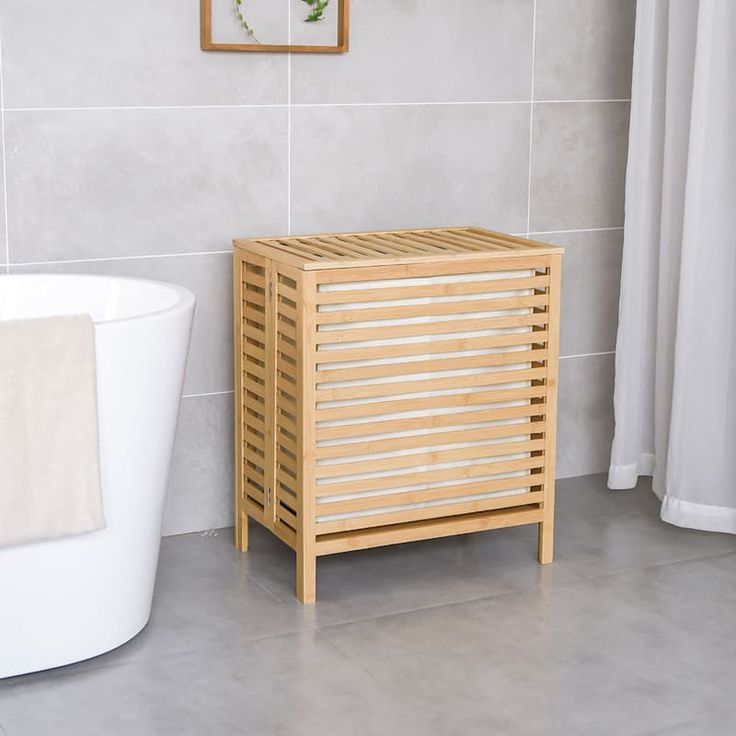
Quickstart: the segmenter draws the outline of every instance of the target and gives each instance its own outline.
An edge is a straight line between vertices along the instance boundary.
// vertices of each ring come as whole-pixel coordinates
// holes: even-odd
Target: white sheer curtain
[[[662,519],[676,525],[736,534],[736,0],[640,0],[637,10],[629,156],[627,176],[625,239],[616,362],[615,405],[616,426],[608,485],[614,489],[633,487],[640,475],[653,475],[654,490],[662,500]]]

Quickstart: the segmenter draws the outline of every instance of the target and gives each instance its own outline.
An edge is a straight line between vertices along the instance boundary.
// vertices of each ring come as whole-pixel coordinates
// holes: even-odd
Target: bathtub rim
[[[135,315],[105,319],[92,319],[95,328],[103,328],[107,325],[121,325],[136,322],[140,322],[168,315],[174,315],[194,308],[196,301],[194,293],[189,289],[178,284],[166,281],[136,277],[98,273],[60,273],[39,271],[37,272],[0,274],[0,285],[5,279],[22,281],[43,278],[58,280],[75,279],[79,278],[99,281],[130,282],[155,286],[176,292],[177,299],[174,303],[156,310],[148,311]],[[59,315],[46,315],[38,317],[12,317],[6,320],[0,316],[0,322],[13,320],[34,319],[56,316],[66,316],[74,314],[88,314],[92,317],[89,311],[80,310]]]

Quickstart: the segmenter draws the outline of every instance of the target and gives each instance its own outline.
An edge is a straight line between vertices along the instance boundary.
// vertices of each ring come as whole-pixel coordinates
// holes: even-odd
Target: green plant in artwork
[[[252,38],[255,43],[259,44],[261,43],[255,35],[253,30],[247,21],[243,13],[243,0],[235,0],[235,10],[240,24],[244,29],[247,35]]]
[[[320,21],[324,19],[324,13],[329,4],[330,0],[301,0],[309,6],[310,10],[304,21],[308,23]],[[239,23],[245,31],[248,36],[257,44],[262,44],[255,34],[253,29],[249,24],[244,14],[243,8],[244,0],[234,0],[235,6],[235,10]]]
[[[305,19],[305,22],[312,22],[319,21],[324,19],[324,12],[329,3],[329,0],[302,0],[311,7],[311,11]]]

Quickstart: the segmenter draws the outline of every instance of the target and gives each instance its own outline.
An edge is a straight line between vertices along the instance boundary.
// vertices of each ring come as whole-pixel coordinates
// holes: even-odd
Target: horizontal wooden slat
[[[285,390],[282,388],[277,386],[277,404],[294,412],[296,411],[297,398],[290,392]]]
[[[374,527],[384,527],[388,525],[414,522],[427,519],[444,518],[467,514],[474,514],[504,508],[529,505],[533,502],[529,497],[533,494],[525,494],[517,496],[504,496],[497,498],[490,498],[422,508],[403,510],[399,511],[320,522],[316,526],[317,534],[337,533]],[[535,494],[535,502],[540,502],[542,494]]]
[[[304,250],[309,251],[321,258],[331,259],[332,260],[337,259],[352,258],[356,257],[355,254],[347,253],[345,249],[336,247],[334,244],[314,238],[291,238],[288,242],[294,242],[299,244]]]
[[[262,451],[265,434],[253,426],[252,423],[245,422],[243,427],[244,431],[244,436],[248,443],[258,446]]]
[[[283,283],[278,283],[277,288],[277,293],[284,296],[294,302],[298,304],[299,296],[297,291],[293,288],[287,284]]]
[[[278,501],[282,501],[295,510],[298,506],[298,499],[296,494],[293,489],[293,484],[286,486],[281,483],[278,480],[275,486],[275,497]]]
[[[265,335],[263,329],[257,329],[253,326],[244,324],[243,328],[243,332],[244,336],[262,344],[266,343],[265,342]]]
[[[549,298],[545,293],[537,295],[516,296],[478,300],[448,301],[414,305],[401,305],[330,311],[321,311],[317,313],[316,321],[318,325],[331,324],[346,324],[377,320],[409,319],[419,317],[430,317],[444,315],[490,312],[546,306]]]
[[[243,371],[252,375],[264,381],[266,375],[265,368],[257,363],[247,359],[247,354],[246,356],[246,360],[243,361]]]
[[[292,476],[284,469],[277,467],[276,474],[276,478],[278,483],[282,483],[286,488],[290,489],[295,492],[297,492],[297,488],[295,487],[297,484],[297,478]],[[292,471],[295,473],[297,471]]]
[[[546,361],[548,352],[542,347],[535,349],[470,356],[436,358],[422,361],[406,361],[367,366],[361,366],[317,371],[316,378],[318,384],[322,383],[405,375],[477,368],[493,367],[514,364],[521,364]]]
[[[316,516],[359,512],[393,506],[456,498],[471,495],[506,491],[512,489],[537,487],[542,485],[543,474],[498,479],[494,481],[484,481],[452,486],[446,486],[422,490],[366,496],[343,500],[332,501],[328,496],[316,505]],[[530,498],[529,503],[542,499],[535,496]]]
[[[395,418],[373,422],[365,422],[327,427],[317,427],[316,434],[317,441],[353,438],[387,433],[467,425],[489,421],[529,417],[542,417],[545,413],[546,404],[526,404],[528,405],[490,409],[478,409],[471,411],[407,418]]]
[[[260,288],[265,289],[266,282],[264,274],[257,273],[251,270],[246,270],[243,275],[243,282],[248,285],[252,285]]]
[[[279,432],[277,439],[278,444],[287,449],[295,456],[298,454],[298,451],[296,443],[282,432]]]
[[[254,519],[264,525],[265,525],[265,520],[262,506],[256,503],[248,497],[245,497],[244,503],[247,514]]]
[[[244,342],[244,357],[252,356],[264,363],[266,362],[266,355],[264,350],[249,342]]]
[[[500,384],[520,382],[546,378],[546,368],[521,368],[516,370],[491,372],[442,378],[435,378],[407,381],[354,386],[342,388],[320,389],[316,390],[316,400],[320,402],[325,401],[373,398],[396,395],[487,386]]]
[[[263,392],[263,386],[256,383],[245,375],[242,380],[243,388],[242,397],[244,412],[246,416],[255,416],[265,422],[265,411]]]
[[[296,323],[297,317],[297,312],[295,308],[290,305],[283,302],[284,301],[279,301],[277,305],[277,312],[279,317],[283,316],[287,317]],[[280,329],[284,329],[283,325]]]
[[[279,239],[259,239],[259,243],[274,249],[277,253],[290,256],[297,256],[309,260],[316,260],[323,256],[323,255],[305,247],[295,240],[287,243]]]
[[[471,338],[460,338],[417,343],[405,343],[390,345],[370,346],[362,348],[324,349],[318,351],[316,355],[318,367],[337,362],[345,362],[406,357],[417,355],[436,354],[454,352],[464,352],[492,348],[514,347],[519,345],[544,344],[548,339],[548,333],[545,329]]]
[[[316,333],[315,340],[317,344],[340,343],[373,340],[381,340],[399,337],[423,336],[437,334],[452,333],[521,327],[547,324],[547,314],[542,312],[532,314],[452,320],[377,327],[370,327],[347,329],[321,330]]]
[[[410,293],[406,286],[332,291],[317,290],[316,299],[318,305],[327,305],[349,303],[398,300],[400,299],[445,296],[458,296],[474,294],[533,289],[538,290],[547,288],[549,284],[549,277],[545,275],[540,276],[482,280],[450,283],[444,282],[433,284],[410,286]]]
[[[289,474],[298,477],[298,465],[297,454],[292,452],[291,449],[281,444],[277,448],[276,467],[282,469]]]
[[[273,531],[279,539],[292,549],[296,550],[297,544],[297,537],[295,532],[282,523],[277,519],[273,527]]]
[[[345,253],[349,253],[356,258],[360,258],[366,255],[372,257],[376,251],[362,245],[354,239],[344,240],[330,236],[312,238],[318,243],[331,246],[340,249]]]
[[[244,414],[243,421],[244,427],[250,427],[260,432],[265,436],[266,430],[265,424],[257,418],[246,412]]]
[[[263,493],[256,489],[249,486],[246,490],[246,495],[241,499],[245,502],[249,502],[253,504],[256,508],[264,506],[264,502]]]
[[[447,242],[440,243],[432,241],[422,236],[422,234],[415,232],[410,233],[399,233],[383,236],[385,240],[389,240],[395,243],[399,246],[410,246],[418,249],[422,252],[437,256],[438,255],[457,254],[466,254],[473,250],[459,247]]]
[[[431,446],[446,445],[515,436],[544,433],[546,424],[542,421],[535,421],[501,425],[471,429],[457,429],[449,432],[415,435],[403,437],[393,437],[381,440],[364,441],[319,447],[315,451],[317,459],[327,459],[361,455]]]
[[[265,307],[265,294],[261,291],[256,291],[248,288],[244,293],[242,302],[243,304],[243,311],[245,312],[255,306],[260,307],[261,312]]]
[[[291,394],[298,393],[298,390],[296,372],[294,366],[286,361],[277,361],[277,384],[289,393]]]
[[[403,257],[430,254],[436,254],[436,251],[418,242],[408,242],[404,240],[400,240],[396,233],[386,233],[375,235],[360,235],[354,236],[353,240],[358,239],[368,248],[379,249],[390,255],[398,255]]]
[[[296,529],[298,524],[296,515],[283,506],[280,502],[277,507],[276,512],[277,516],[293,528]]]
[[[282,332],[277,335],[277,349],[289,356],[296,361],[298,357],[298,352],[296,347]]]
[[[278,425],[283,427],[289,431],[293,434],[296,435],[299,430],[296,421],[287,416],[279,411],[277,414],[276,421]]]
[[[264,390],[264,386],[262,382],[259,383],[258,379],[252,377],[247,371],[243,371],[243,376],[242,380],[244,388],[260,398],[263,398]]]
[[[424,259],[407,258],[405,262],[376,265],[371,264],[357,268],[355,263],[341,263],[334,269],[319,270],[315,275],[317,284],[328,283],[348,283],[389,279],[437,276],[438,270],[437,262],[442,261],[441,275],[498,272],[540,270],[546,268],[549,259],[543,254],[531,255],[520,250],[517,254],[509,253],[493,253],[483,254],[471,253],[460,256],[447,254],[436,256],[429,256]],[[551,247],[549,252],[557,252],[559,248]]]
[[[491,529],[542,522],[542,511],[538,508],[519,507],[514,509],[489,511],[471,515],[373,528],[368,530],[339,533],[317,537],[316,548],[317,555],[324,555],[434,538],[457,535]]]
[[[530,399],[541,399],[546,396],[547,387],[543,385],[536,386],[494,390],[441,396],[401,399],[358,405],[318,408],[316,412],[317,421],[324,421],[366,417],[436,408],[447,408],[497,402],[503,402]],[[541,375],[545,369],[536,369]]]
[[[317,465],[315,472],[316,479],[332,478],[364,473],[379,472],[412,467],[510,455],[544,450],[545,440],[529,440],[506,443],[489,444],[445,450],[438,450],[395,457],[338,463],[326,465]]]
[[[243,456],[245,460],[250,462],[254,464],[259,470],[262,474],[263,470],[265,461],[264,457],[260,456],[249,448],[243,448]]]
[[[433,233],[427,234],[425,237],[431,240],[440,241],[448,241],[464,249],[477,250],[492,250],[501,252],[510,250],[508,245],[488,239],[483,239],[463,231],[455,231],[441,234]]]
[[[411,238],[412,241],[419,242],[433,249],[437,252],[449,251],[456,252],[481,252],[491,250],[498,250],[498,247],[493,244],[472,243],[468,241],[464,241],[457,237],[457,233],[447,231],[439,235],[435,233],[426,233],[416,232],[409,235],[404,235],[398,236],[404,238]]]
[[[466,465],[458,467],[412,473],[359,480],[323,483],[316,486],[316,493],[318,497],[349,493],[356,493],[364,491],[383,490],[408,485],[456,480],[470,479],[488,475],[501,474],[540,468],[544,466],[544,457],[540,455],[514,460],[498,461],[476,465]]]
[[[522,250],[527,249],[531,246],[543,249],[549,248],[549,244],[534,240],[474,226],[470,226],[459,229],[465,234],[497,242],[508,244],[510,247]],[[558,254],[564,250],[560,247],[556,246],[552,246]]]

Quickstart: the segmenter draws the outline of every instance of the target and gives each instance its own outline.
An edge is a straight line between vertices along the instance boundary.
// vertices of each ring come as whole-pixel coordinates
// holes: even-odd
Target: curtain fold
[[[662,500],[662,518],[670,523],[708,530],[736,533],[736,188],[736,3],[731,0],[650,0],[638,3],[636,25],[621,297],[617,343],[614,407],[616,425],[609,475],[609,488],[632,488],[640,475],[652,475],[654,491]]]

